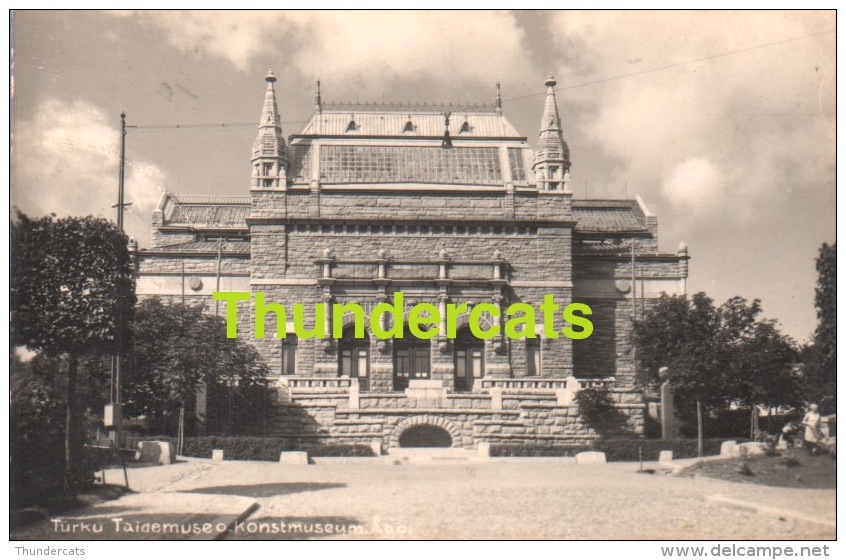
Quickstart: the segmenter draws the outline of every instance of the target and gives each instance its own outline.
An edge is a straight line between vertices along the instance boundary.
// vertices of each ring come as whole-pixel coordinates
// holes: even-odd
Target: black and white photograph
[[[455,540],[633,541],[635,557],[714,556],[830,556],[836,545],[836,10],[48,10],[10,10],[10,415],[10,546],[15,554],[81,555],[101,541],[206,541]]]

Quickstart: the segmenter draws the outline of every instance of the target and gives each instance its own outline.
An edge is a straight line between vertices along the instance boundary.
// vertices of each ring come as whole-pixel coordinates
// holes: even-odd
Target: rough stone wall
[[[409,399],[397,394],[361,394],[359,408],[349,409],[347,395],[340,393],[298,396],[291,402],[273,406],[269,425],[272,434],[297,439],[304,442],[337,443],[368,445],[375,440],[380,442],[383,449],[396,446],[402,431],[413,425],[426,424],[442,427],[451,433],[454,447],[474,448],[481,442],[509,444],[549,445],[585,445],[599,436],[579,418],[577,406],[558,406],[554,394],[536,395],[504,395],[502,409],[492,409],[489,395],[463,395],[445,399]],[[639,393],[617,390],[611,393],[618,409],[629,417],[628,433],[643,434],[644,408]]]

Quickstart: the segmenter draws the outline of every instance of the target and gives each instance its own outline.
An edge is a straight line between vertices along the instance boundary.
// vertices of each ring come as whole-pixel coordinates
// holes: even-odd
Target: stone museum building
[[[152,246],[139,251],[138,296],[202,301],[209,311],[224,314],[226,303],[212,301],[213,291],[264,292],[266,301],[281,303],[288,311],[285,339],[276,338],[276,316],[267,313],[265,338],[254,336],[252,300],[239,304],[239,338],[251,340],[273,370],[272,401],[267,420],[268,434],[324,443],[358,443],[389,448],[428,443],[472,450],[485,443],[561,445],[586,443],[597,435],[580,420],[573,396],[584,387],[606,386],[635,433],[642,433],[647,405],[634,384],[635,367],[630,336],[633,317],[661,294],[684,294],[689,258],[684,243],[674,255],[658,251],[657,219],[640,200],[575,200],[570,185],[570,152],[563,135],[552,75],[547,78],[545,103],[538,107],[539,135],[534,147],[504,117],[498,84],[493,105],[334,104],[322,101],[318,84],[313,114],[299,132],[284,138],[272,72],[267,74],[265,96],[251,158],[252,177],[244,177],[243,196],[164,196],[152,216]],[[327,339],[296,339],[291,311],[295,303],[304,304],[306,326],[313,325],[314,303],[359,303],[366,311],[402,291],[407,307],[424,301],[444,309],[448,303],[494,304],[504,311],[512,302],[539,306],[547,293],[562,307],[576,301],[592,307],[593,334],[585,340],[545,337],[540,312],[535,338],[512,340],[503,335],[482,341],[471,334],[466,313],[458,317],[456,337],[414,338],[380,340],[367,331],[364,339],[353,337],[353,315],[343,317],[343,338],[331,338],[333,316],[327,316]],[[482,322],[491,325],[506,321],[486,314]]]

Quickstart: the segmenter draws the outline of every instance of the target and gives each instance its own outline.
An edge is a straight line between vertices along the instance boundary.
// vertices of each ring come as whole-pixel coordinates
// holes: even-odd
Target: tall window
[[[536,338],[532,339],[526,339],[526,353],[527,375],[530,376],[535,376],[540,375],[541,370],[540,353],[540,339]]]
[[[289,337],[281,340],[281,375],[294,375],[297,371],[296,367],[297,361],[297,339],[289,335]]]
[[[339,371],[340,375],[358,379],[360,388],[366,391],[369,387],[369,348],[370,344],[369,337],[365,331],[365,338],[361,339],[355,338],[355,331],[354,326],[350,326],[343,330],[343,336],[339,341]]]
[[[473,335],[468,327],[464,327],[457,332],[455,343],[455,391],[472,391],[475,380],[481,378],[484,372],[484,341],[477,338]]]
[[[400,391],[407,388],[411,379],[428,379],[430,375],[430,341],[417,339],[406,331],[405,339],[396,339],[394,346],[394,390]]]

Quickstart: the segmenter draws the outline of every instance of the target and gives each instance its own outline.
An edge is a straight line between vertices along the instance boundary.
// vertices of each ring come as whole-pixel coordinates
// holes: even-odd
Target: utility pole
[[[116,348],[112,361],[110,396],[110,403],[107,407],[104,417],[105,423],[110,425],[109,438],[118,457],[121,443],[122,429],[121,374],[121,366],[123,343],[122,327],[124,311],[122,294],[118,293],[115,314],[116,321],[115,344]],[[118,228],[122,233],[124,230],[124,208],[132,203],[126,203],[124,199],[126,127],[125,113],[121,112],[121,117],[119,173],[118,190],[118,200],[116,205],[117,223]]]

